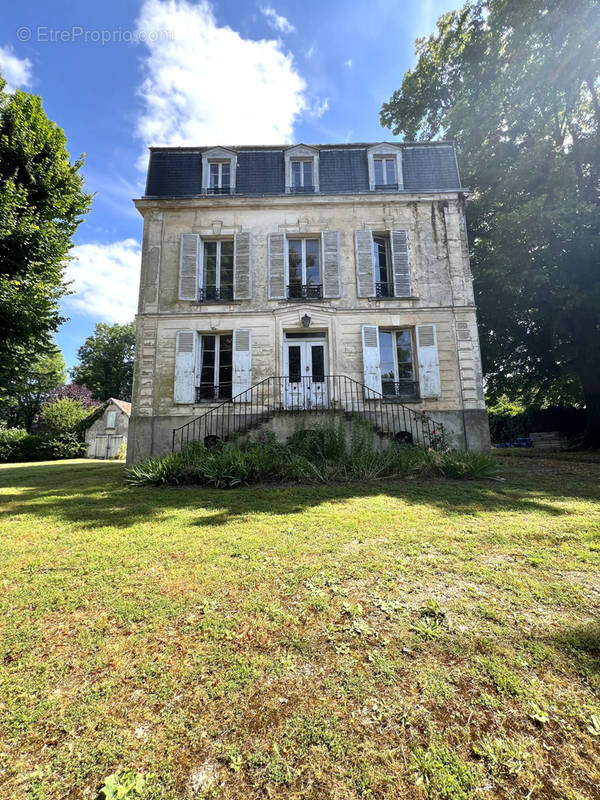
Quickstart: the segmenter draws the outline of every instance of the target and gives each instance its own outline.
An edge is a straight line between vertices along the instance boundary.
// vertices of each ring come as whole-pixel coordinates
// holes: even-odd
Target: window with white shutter
[[[357,230],[355,233],[355,246],[357,277],[357,293],[359,297],[373,297],[377,294],[375,288],[374,249],[373,236],[371,230]]]
[[[179,287],[178,296],[180,300],[197,300],[199,288],[202,282],[201,268],[202,254],[200,238],[198,234],[188,233],[181,234],[180,247]]]
[[[178,330],[176,340],[175,374],[174,387],[174,403],[195,403],[196,356],[196,342],[198,337],[196,332],[192,330]]]
[[[238,232],[235,236],[234,269],[234,298],[237,300],[246,300],[251,298],[252,289],[251,240],[250,232]]]
[[[373,325],[363,325],[362,330],[363,363],[365,392],[366,399],[374,399],[381,396],[382,383],[381,374],[379,340],[379,334],[378,327]]]
[[[338,231],[323,231],[321,236],[322,240],[323,289],[323,296],[326,298],[335,298],[340,297],[341,293],[340,235]]]
[[[271,233],[268,238],[268,278],[269,282],[268,293],[269,299],[285,299],[286,295],[286,278],[285,235],[282,233]]]
[[[417,350],[420,394],[422,398],[437,397],[441,395],[441,388],[439,362],[437,343],[436,327],[432,324],[423,324],[416,327]]]
[[[246,391],[252,387],[252,340],[251,331],[247,329],[236,329],[233,333],[233,386],[232,393],[234,402],[249,402],[250,398],[250,393]]]

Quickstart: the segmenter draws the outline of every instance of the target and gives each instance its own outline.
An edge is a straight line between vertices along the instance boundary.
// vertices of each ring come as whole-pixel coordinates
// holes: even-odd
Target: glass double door
[[[326,377],[326,346],[323,340],[319,342],[311,341],[294,340],[284,342],[284,377],[283,394],[284,405],[287,410],[295,410],[324,409],[328,408],[328,397]]]

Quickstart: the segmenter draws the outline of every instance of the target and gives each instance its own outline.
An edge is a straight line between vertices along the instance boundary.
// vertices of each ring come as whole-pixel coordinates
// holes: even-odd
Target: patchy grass
[[[237,489],[130,489],[123,485],[123,464],[80,460],[0,467],[0,779],[2,800],[88,800],[131,783],[130,797],[169,800],[260,798],[354,800],[358,798],[597,798],[600,774],[600,464],[511,457],[504,462],[504,482],[400,479],[356,485]]]

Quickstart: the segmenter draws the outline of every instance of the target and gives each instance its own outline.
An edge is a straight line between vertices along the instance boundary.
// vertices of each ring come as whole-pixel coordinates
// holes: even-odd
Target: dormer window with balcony
[[[214,148],[202,153],[202,171],[203,179],[202,194],[229,195],[235,193],[235,185],[236,153],[225,148]]]
[[[285,179],[286,193],[313,193],[319,191],[319,157],[317,149],[306,145],[299,145],[285,150]]]
[[[367,149],[369,184],[371,191],[399,191],[403,189],[401,150],[397,145],[382,143]]]

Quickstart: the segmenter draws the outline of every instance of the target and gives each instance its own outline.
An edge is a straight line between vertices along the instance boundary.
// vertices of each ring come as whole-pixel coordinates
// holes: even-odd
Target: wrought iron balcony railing
[[[391,381],[383,379],[382,382],[382,395],[387,399],[418,397],[418,385],[416,381],[410,380]]]
[[[217,195],[229,195],[233,193],[233,189],[229,186],[224,187],[206,187],[206,194]]]
[[[287,187],[288,192],[293,193],[302,194],[306,194],[315,193],[315,186],[310,185],[308,186],[293,186]]]
[[[376,297],[382,297],[386,298],[394,296],[393,285],[388,282],[376,282],[375,287],[375,293]]]
[[[216,288],[214,287],[200,288],[198,292],[198,302],[224,302],[233,300],[233,287],[226,287]]]
[[[318,300],[322,299],[322,285],[318,284],[289,284],[287,288],[287,295],[289,300],[304,300],[308,299],[313,300]]]
[[[211,383],[206,383],[197,386],[195,391],[196,399],[196,403],[218,401],[220,402],[230,400],[232,396],[232,383],[224,383],[219,385],[215,385]]]

